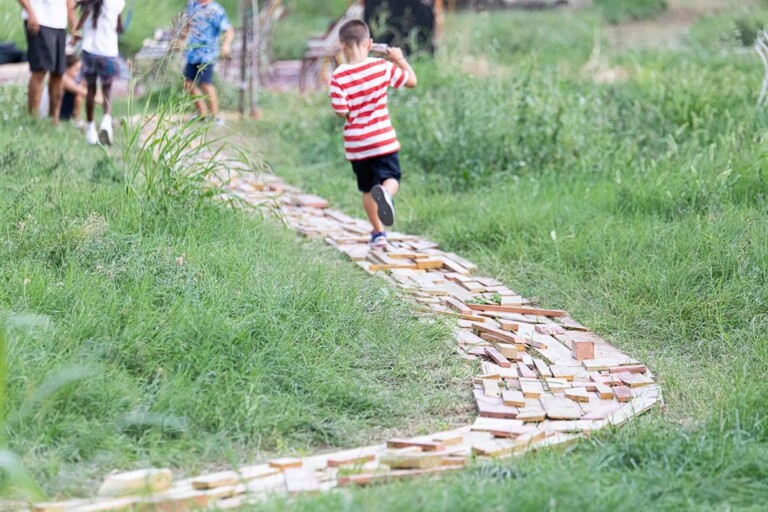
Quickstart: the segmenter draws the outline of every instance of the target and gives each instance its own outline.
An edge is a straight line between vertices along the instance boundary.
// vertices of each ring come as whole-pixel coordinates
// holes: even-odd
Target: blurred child
[[[204,99],[196,99],[195,104],[199,117],[204,119],[210,114],[218,125],[224,125],[223,120],[219,116],[219,107],[217,91],[213,84],[214,68],[220,52],[225,59],[231,58],[231,46],[234,36],[234,30],[228,19],[224,8],[218,3],[212,0],[190,0],[184,14],[183,36],[187,37],[186,54],[186,64],[184,69],[185,89],[190,96],[199,97],[201,91]],[[221,44],[221,52],[218,51]]]
[[[118,34],[122,32],[122,21],[121,14],[125,6],[125,0],[83,0],[82,5],[82,13],[77,27],[82,30],[82,67],[87,85],[86,108],[87,123],[86,132],[86,141],[90,144],[101,143],[105,145],[111,145],[113,141],[111,106],[112,81],[120,72],[118,44]],[[97,132],[94,120],[94,114],[98,82],[100,82],[104,116]]]
[[[346,120],[343,130],[345,151],[355,173],[364,208],[373,228],[370,241],[371,247],[382,248],[388,246],[384,226],[391,226],[396,218],[392,197],[398,192],[401,174],[398,156],[400,146],[387,109],[387,88],[415,87],[418,83],[416,75],[399,48],[390,47],[385,50],[388,60],[368,57],[373,45],[368,26],[361,20],[351,20],[340,28],[339,36],[343,53],[347,63],[340,66],[333,73],[330,91],[332,107],[335,113]]]

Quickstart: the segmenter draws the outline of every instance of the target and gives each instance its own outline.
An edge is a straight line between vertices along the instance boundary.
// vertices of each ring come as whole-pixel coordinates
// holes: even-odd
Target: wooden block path
[[[226,191],[220,199],[237,198],[244,208],[277,218],[304,236],[322,239],[346,255],[364,271],[387,280],[426,313],[457,318],[456,350],[462,358],[477,360],[477,389],[470,390],[478,403],[479,416],[475,425],[415,438],[384,440],[378,445],[301,458],[284,458],[180,481],[153,493],[144,480],[130,484],[150,491],[133,495],[31,505],[30,510],[38,512],[65,511],[69,512],[108,511],[163,506],[173,510],[226,509],[252,504],[271,494],[293,495],[308,492],[325,492],[340,486],[371,485],[459,470],[470,460],[516,456],[528,451],[572,442],[594,430],[625,423],[663,401],[661,389],[646,366],[619,351],[561,310],[536,307],[495,279],[473,276],[477,266],[419,236],[390,232],[388,250],[371,252],[367,244],[370,224],[332,209],[323,198],[306,194],[271,174],[253,174],[234,164],[211,178],[211,185]],[[225,158],[220,154],[203,154],[208,158]],[[111,482],[121,480],[110,474]]]

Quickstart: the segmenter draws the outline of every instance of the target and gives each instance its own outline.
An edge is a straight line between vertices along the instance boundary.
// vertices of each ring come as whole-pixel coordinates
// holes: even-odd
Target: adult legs
[[[46,72],[47,71],[33,71],[30,77],[28,85],[28,111],[31,116],[36,117],[38,116]]]
[[[50,116],[53,120],[55,124],[59,122],[60,112],[63,94],[63,75],[51,73],[49,77],[50,114]]]

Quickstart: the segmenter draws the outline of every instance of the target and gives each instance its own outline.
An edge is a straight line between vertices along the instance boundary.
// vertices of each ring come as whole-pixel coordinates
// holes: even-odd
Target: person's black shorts
[[[28,46],[28,56],[30,71],[35,72],[45,71],[57,75],[63,75],[66,69],[66,30],[41,26],[39,32],[33,36],[26,29],[27,25],[25,21],[25,30]]]
[[[197,63],[187,62],[184,69],[184,75],[185,79],[196,84],[201,83],[206,84],[210,84],[213,82],[215,63]]]
[[[381,184],[388,179],[396,179],[399,183],[401,175],[398,152],[390,154],[351,162],[353,170],[357,178],[358,190],[362,192],[370,192],[374,185]]]

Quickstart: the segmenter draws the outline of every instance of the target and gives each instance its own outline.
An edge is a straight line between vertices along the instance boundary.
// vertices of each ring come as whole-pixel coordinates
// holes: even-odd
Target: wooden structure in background
[[[366,0],[364,18],[371,28],[375,42],[402,47],[407,54],[417,51],[434,52],[437,38],[441,31],[443,8],[443,0]]]

